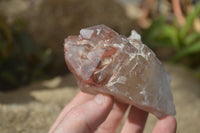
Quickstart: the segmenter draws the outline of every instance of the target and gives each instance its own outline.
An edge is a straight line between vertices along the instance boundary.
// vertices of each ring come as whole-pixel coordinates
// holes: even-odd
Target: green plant
[[[26,22],[22,20],[18,19],[11,25],[6,22],[4,17],[0,15],[0,90],[7,90],[11,88],[15,88],[21,85],[25,84],[36,79],[38,79],[43,78],[45,74],[45,70],[48,66],[51,61],[51,52],[49,49],[41,48],[36,48],[33,40],[29,34],[25,31]]]
[[[186,21],[184,25],[180,27],[175,20],[172,24],[167,24],[164,18],[165,17],[159,17],[158,19],[154,20],[152,24],[148,29],[144,31],[142,37],[143,41],[151,47],[153,48],[168,47],[169,47],[175,51],[174,55],[169,59],[170,61],[175,62],[183,60],[185,58],[190,58],[190,61],[193,62],[195,58],[195,63],[196,61],[196,57],[199,58],[200,52],[200,33],[195,30],[194,27],[194,20],[199,17],[200,11],[200,3],[199,3],[195,6],[194,10],[189,13],[186,17]],[[200,66],[200,60],[196,63]]]

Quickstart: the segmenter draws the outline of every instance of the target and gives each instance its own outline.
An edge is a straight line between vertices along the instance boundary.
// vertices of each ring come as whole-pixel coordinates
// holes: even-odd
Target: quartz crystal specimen
[[[85,28],[80,30],[80,35],[76,36],[70,36],[65,39],[64,49],[65,53],[65,59],[67,64],[69,68],[75,76],[78,84],[81,90],[85,92],[93,94],[99,93],[105,93],[114,96],[114,98],[126,103],[133,105],[141,109],[152,113],[159,118],[160,118],[166,115],[175,115],[175,108],[171,91],[170,82],[170,75],[165,71],[163,66],[154,53],[154,52],[141,42],[140,35],[133,30],[130,37],[127,37],[120,35],[113,30],[108,27],[104,25],[98,25],[93,27]]]

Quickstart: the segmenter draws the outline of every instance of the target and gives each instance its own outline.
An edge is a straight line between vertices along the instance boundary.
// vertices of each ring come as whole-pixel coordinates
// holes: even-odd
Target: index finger
[[[66,114],[74,107],[82,104],[93,98],[94,96],[80,91],[71,102],[67,105],[65,107],[59,115],[55,122],[51,128],[49,132],[53,131],[57,126],[63,119]]]
[[[82,104],[71,109],[62,120],[56,128],[51,132],[60,133],[67,133],[65,132],[74,133],[90,133],[96,130],[102,122],[106,119],[112,108],[113,104],[113,99],[112,97],[108,95],[98,94],[92,99],[83,104]]]

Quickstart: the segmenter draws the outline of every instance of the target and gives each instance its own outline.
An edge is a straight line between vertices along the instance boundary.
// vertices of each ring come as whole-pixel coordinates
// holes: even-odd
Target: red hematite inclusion
[[[175,108],[171,91],[170,82],[170,76],[164,69],[162,63],[158,60],[153,51],[141,42],[140,35],[133,30],[130,37],[126,38],[125,36],[120,35],[108,27],[104,25],[98,25],[92,27],[81,29],[80,35],[76,36],[70,36],[65,39],[64,52],[65,50],[65,59],[67,64],[69,68],[75,76],[78,84],[81,90],[88,93],[95,94],[99,92],[109,94],[113,96],[117,99],[121,101],[135,106],[141,109],[152,113],[159,118],[160,118],[166,115],[175,115]]]

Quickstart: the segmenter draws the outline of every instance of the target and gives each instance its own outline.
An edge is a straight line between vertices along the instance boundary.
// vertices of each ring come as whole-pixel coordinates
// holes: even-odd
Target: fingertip
[[[166,116],[162,118],[157,122],[155,127],[153,131],[153,133],[161,133],[159,132],[166,133],[175,133],[177,128],[177,122],[174,116],[166,115],[168,116]]]
[[[134,133],[132,132],[137,133],[135,132],[139,133],[143,132],[146,121],[148,116],[148,112],[142,110],[136,107],[132,106],[129,112],[128,116],[124,125],[122,129],[122,133]]]
[[[174,116],[168,115],[163,117],[159,120],[162,121],[168,121],[168,123],[173,123],[174,126],[175,124],[176,126],[177,122]]]
[[[172,132],[175,133],[177,128],[177,121],[175,117],[173,116],[169,116],[171,115],[167,116],[164,118],[166,122],[167,120],[169,124],[169,128],[171,128]],[[171,124],[170,125],[170,123],[171,123]]]
[[[172,129],[174,131],[176,131],[177,125],[177,121],[174,116],[168,115],[164,117],[159,120],[161,124],[162,123],[164,125],[166,125],[166,127]]]

